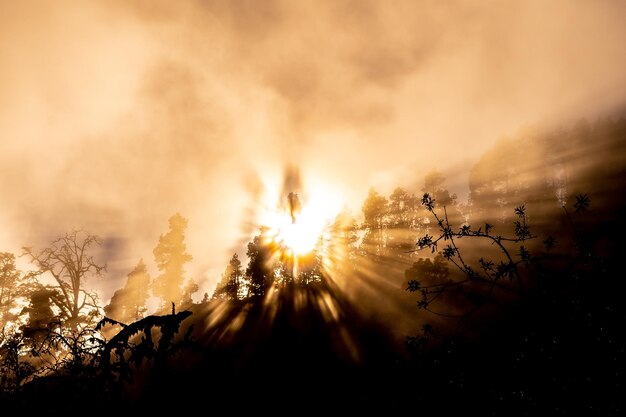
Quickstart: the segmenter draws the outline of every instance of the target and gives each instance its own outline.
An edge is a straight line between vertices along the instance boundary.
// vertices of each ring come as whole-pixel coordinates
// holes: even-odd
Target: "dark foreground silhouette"
[[[364,320],[346,303],[323,287],[285,289],[276,297],[274,305],[220,301],[194,306],[189,317],[183,318],[175,340],[181,341],[192,324],[192,343],[159,359],[154,355],[146,354],[142,365],[127,372],[132,378],[120,380],[126,371],[103,364],[67,369],[65,375],[37,379],[5,402],[5,406],[16,406],[31,414],[84,410],[113,415],[164,411],[189,412],[197,408],[208,411],[229,410],[236,412],[274,411],[279,414],[318,411],[381,412],[385,413],[475,411],[500,415],[525,415],[540,410],[551,410],[556,416],[583,409],[590,415],[617,415],[623,409],[624,335],[622,325],[625,317],[619,292],[608,290],[615,277],[612,262],[603,261],[604,270],[590,264],[588,269],[578,269],[576,278],[552,276],[551,284],[543,286],[530,296],[525,304],[512,307],[506,315],[481,328],[479,340],[439,338],[434,330],[431,335],[433,342],[430,347],[407,356],[404,347],[396,345],[386,328],[374,322]],[[320,301],[332,296],[336,312],[334,320]]]

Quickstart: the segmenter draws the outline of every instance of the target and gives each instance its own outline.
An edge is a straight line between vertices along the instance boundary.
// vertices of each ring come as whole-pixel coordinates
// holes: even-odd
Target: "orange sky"
[[[170,215],[178,211],[189,219],[188,248],[195,259],[189,271],[200,281],[214,282],[233,249],[240,249],[250,229],[241,225],[254,210],[253,190],[259,181],[273,181],[278,188],[285,164],[300,165],[303,181],[330,182],[357,211],[371,184],[387,194],[394,185],[411,185],[432,168],[459,174],[457,188],[464,182],[463,172],[499,138],[529,124],[551,126],[622,109],[626,98],[626,24],[626,3],[613,1],[446,2],[384,1],[101,1],[17,2],[0,0],[0,196],[0,250],[18,252],[22,245],[42,245],[61,232],[82,227],[106,238],[110,276],[96,285],[109,294],[141,256],[151,264],[151,252]]]

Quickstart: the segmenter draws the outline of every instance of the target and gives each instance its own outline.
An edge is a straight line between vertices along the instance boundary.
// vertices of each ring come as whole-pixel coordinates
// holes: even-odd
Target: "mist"
[[[260,189],[282,187],[285,167],[298,167],[302,189],[313,183],[329,184],[356,213],[370,185],[387,193],[397,185],[417,185],[425,173],[435,168],[447,174],[450,188],[464,195],[470,166],[501,137],[527,126],[551,128],[585,117],[590,118],[619,112],[626,102],[624,2],[467,2],[441,3],[352,1],[334,2],[242,1],[220,2],[178,1],[36,2],[20,3],[0,1],[0,176],[0,249],[17,253],[23,245],[44,246],[53,236],[78,227],[104,237],[109,274],[95,285],[106,301],[140,257],[151,263],[152,251],[175,211],[189,219],[188,250],[195,257],[188,273],[200,283],[201,293],[212,289],[230,255],[251,236]]]

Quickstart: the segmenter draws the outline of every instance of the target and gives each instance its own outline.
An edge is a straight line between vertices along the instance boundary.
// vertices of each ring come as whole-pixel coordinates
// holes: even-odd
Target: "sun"
[[[297,256],[304,255],[313,251],[318,243],[322,242],[328,229],[341,207],[340,201],[336,193],[331,192],[325,188],[321,187],[312,190],[307,194],[300,198],[299,202],[301,206],[296,214],[290,210],[290,205],[286,204],[287,198],[274,210],[268,211],[263,217],[261,224],[268,228],[266,235],[281,248]]]
[[[295,224],[292,220],[290,215],[286,213],[275,226],[270,229],[269,234],[272,238],[274,242],[291,251],[296,255],[303,255],[313,250],[320,239],[323,239],[324,231],[327,226],[325,219],[318,216],[308,216],[302,215],[297,218]]]

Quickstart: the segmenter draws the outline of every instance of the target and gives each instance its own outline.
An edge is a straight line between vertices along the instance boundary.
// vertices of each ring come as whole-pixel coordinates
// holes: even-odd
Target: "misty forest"
[[[479,415],[623,415],[625,403],[626,308],[622,298],[626,226],[626,119],[625,30],[615,16],[626,16],[624,5],[594,3],[451,5],[362,2],[279,2],[136,2],[0,5],[0,63],[0,194],[0,412],[31,415],[193,413],[372,413],[384,415],[475,413]]]

